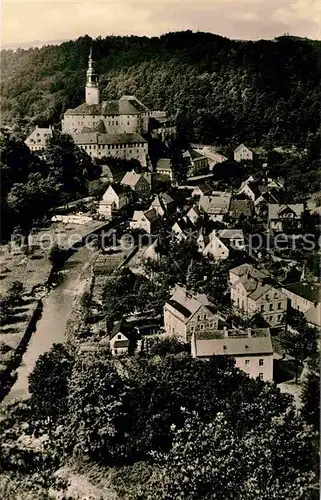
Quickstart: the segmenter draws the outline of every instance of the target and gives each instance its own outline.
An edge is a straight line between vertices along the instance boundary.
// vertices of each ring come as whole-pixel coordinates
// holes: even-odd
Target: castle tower
[[[93,66],[92,55],[92,48],[91,46],[89,56],[88,69],[86,75],[86,89],[85,87],[86,95],[86,104],[91,105],[96,105],[100,103],[100,97],[98,83],[98,76]]]

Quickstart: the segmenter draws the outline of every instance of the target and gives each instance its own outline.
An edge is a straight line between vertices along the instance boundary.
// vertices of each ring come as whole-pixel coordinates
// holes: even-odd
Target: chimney
[[[229,334],[228,329],[225,325],[223,328],[224,332],[224,337],[227,338],[228,338]]]
[[[249,338],[251,338],[251,328],[247,328],[248,339]]]

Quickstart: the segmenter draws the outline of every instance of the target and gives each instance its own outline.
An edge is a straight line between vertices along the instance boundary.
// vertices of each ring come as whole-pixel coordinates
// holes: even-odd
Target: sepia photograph
[[[0,500],[319,500],[320,491],[321,184],[321,0],[118,0],[1,0],[0,99]]]

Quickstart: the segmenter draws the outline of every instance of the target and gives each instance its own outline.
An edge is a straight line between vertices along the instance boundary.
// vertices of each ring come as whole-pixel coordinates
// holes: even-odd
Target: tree
[[[303,428],[301,423],[292,410],[283,416],[274,418],[271,422],[263,422],[240,435],[223,412],[218,413],[210,422],[204,423],[197,413],[189,413],[183,428],[174,430],[173,446],[168,454],[156,454],[154,477],[143,485],[144,498],[168,499],[229,499],[233,500],[250,499],[264,500],[275,498],[291,498],[291,500],[302,500],[313,497],[313,488],[317,477],[309,471],[309,465],[305,464],[303,449],[311,457],[311,434]]]
[[[66,258],[66,249],[61,247],[60,248],[58,244],[54,244],[50,250],[49,257],[49,259],[52,264],[54,268],[59,268],[64,262]]]
[[[54,344],[50,351],[46,352],[37,359],[34,369],[29,377],[29,391],[31,395],[31,405],[34,416],[42,420],[49,418],[51,422],[56,422],[58,418],[62,416],[66,413],[67,409],[68,383],[74,361],[74,353],[72,347],[62,344]]]
[[[319,431],[320,423],[320,376],[319,372],[315,370],[311,370],[308,374],[306,379],[303,383],[301,398],[303,406],[302,405],[301,413],[306,422],[310,425],[312,425],[315,431]]]
[[[299,365],[308,358],[316,356],[317,348],[317,333],[315,328],[308,327],[305,319],[302,313],[296,311],[297,314],[291,312],[292,316],[291,320],[296,326],[286,328],[280,335],[280,341],[286,352],[295,359],[295,382],[298,383],[298,377]]]

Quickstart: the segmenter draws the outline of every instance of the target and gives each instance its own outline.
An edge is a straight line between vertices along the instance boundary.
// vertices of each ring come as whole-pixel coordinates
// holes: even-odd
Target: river
[[[48,293],[43,299],[43,309],[42,314],[36,325],[36,330],[32,335],[17,372],[17,378],[9,393],[3,400],[4,405],[15,399],[23,399],[28,397],[28,379],[29,375],[32,371],[39,356],[48,351],[54,343],[63,343],[66,339],[66,325],[71,313],[72,305],[75,296],[82,293],[84,282],[81,275],[92,259],[93,253],[89,248],[83,247],[73,254],[64,265],[59,275],[59,284]]]

